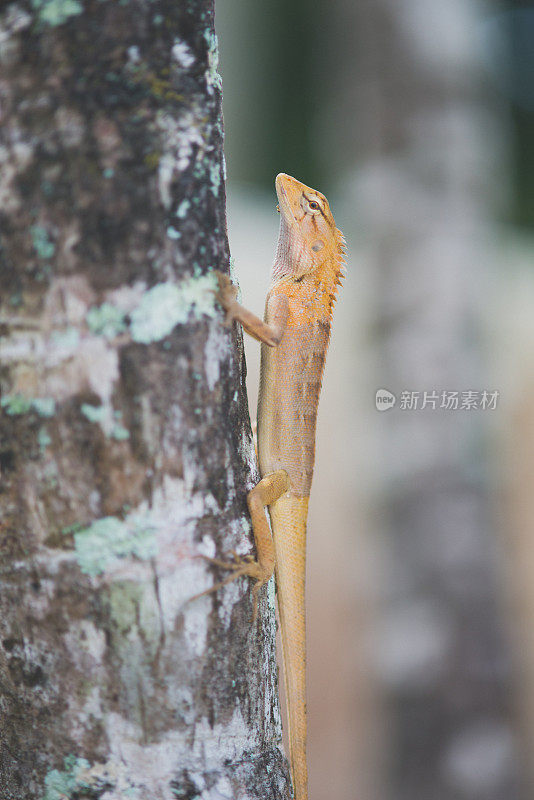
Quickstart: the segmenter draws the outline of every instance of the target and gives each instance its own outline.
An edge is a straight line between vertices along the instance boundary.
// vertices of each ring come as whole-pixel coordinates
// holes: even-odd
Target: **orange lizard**
[[[261,480],[248,494],[247,500],[252,522],[258,560],[248,556],[229,563],[216,559],[208,559],[219,567],[232,570],[232,575],[209,590],[214,591],[239,576],[254,578],[254,617],[256,613],[258,590],[275,574],[281,628],[287,703],[291,770],[296,800],[307,800],[306,721],[305,561],[308,502],[313,473],[317,409],[335,299],[344,271],[344,237],[336,226],[326,197],[282,172],[276,179],[280,216],[280,234],[263,321],[236,301],[237,289],[224,274],[218,273],[219,288],[218,299],[227,313],[226,322],[239,321],[247,332],[262,342],[260,386],[257,425],[258,452]],[[264,510],[267,505],[271,519],[272,537]]]

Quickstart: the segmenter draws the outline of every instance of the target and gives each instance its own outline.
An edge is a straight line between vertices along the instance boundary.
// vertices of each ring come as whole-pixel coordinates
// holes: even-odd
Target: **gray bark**
[[[491,520],[484,443],[489,411],[420,410],[424,391],[458,391],[499,389],[485,384],[478,329],[485,286],[495,155],[498,151],[498,120],[483,95],[478,55],[477,24],[483,3],[365,1],[356,13],[361,59],[358,103],[362,158],[358,184],[362,226],[372,247],[377,301],[378,365],[375,388],[384,387],[397,394],[397,407],[376,419],[381,435],[381,470],[385,480],[381,513],[391,553],[383,595],[384,619],[382,635],[378,635],[378,664],[388,702],[391,752],[388,767],[391,796],[399,800],[421,797],[439,800],[516,797],[518,793],[510,692],[510,675],[499,606],[496,549]],[[420,392],[419,411],[400,410],[399,401],[403,391]]]
[[[275,665],[273,595],[263,591],[257,623],[251,624],[250,585],[242,580],[217,593],[191,602],[190,598],[223,577],[198,556],[252,551],[245,496],[257,477],[248,417],[241,336],[224,328],[214,300],[213,268],[227,269],[229,255],[226,235],[221,98],[211,0],[184,3],[173,0],[29,0],[4,4],[0,16],[1,181],[0,348],[0,784],[4,800],[222,798],[287,798],[289,789],[286,763],[281,753]]]

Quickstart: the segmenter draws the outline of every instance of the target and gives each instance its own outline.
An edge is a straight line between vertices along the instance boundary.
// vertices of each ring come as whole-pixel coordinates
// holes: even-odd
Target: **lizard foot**
[[[229,276],[219,271],[215,272],[218,284],[218,288],[215,292],[216,299],[226,311],[225,326],[230,327],[236,315],[238,305],[237,301],[238,287],[231,283]]]
[[[231,552],[236,561],[228,562],[203,555],[197,556],[222,569],[230,570],[232,574],[208,589],[198,594],[190,599],[193,600],[214,592],[240,577],[248,577],[256,581],[253,588],[253,607],[252,622],[257,618],[258,597],[258,593],[262,586],[266,584],[271,576],[254,558],[252,555],[241,556],[234,551]]]

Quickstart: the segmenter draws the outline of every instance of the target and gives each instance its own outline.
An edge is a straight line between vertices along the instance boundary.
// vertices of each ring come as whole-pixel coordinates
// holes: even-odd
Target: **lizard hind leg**
[[[253,590],[253,621],[257,615],[258,592],[269,580],[273,574],[275,563],[275,554],[274,545],[265,511],[265,507],[276,501],[289,490],[290,486],[288,475],[283,469],[265,475],[254,488],[247,494],[247,504],[250,511],[257,555],[256,559],[249,555],[242,557],[234,553],[235,561],[231,562],[202,556],[207,561],[222,569],[230,570],[232,574],[200,594],[195,595],[194,599],[214,592],[241,576],[249,577],[256,581]]]

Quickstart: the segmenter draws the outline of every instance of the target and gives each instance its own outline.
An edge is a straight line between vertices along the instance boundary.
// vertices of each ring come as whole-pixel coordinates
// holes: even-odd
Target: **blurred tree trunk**
[[[222,327],[213,296],[213,268],[227,269],[220,87],[211,0],[181,3],[170,0],[36,0],[3,4],[0,19],[1,162],[0,435],[0,781],[2,800],[90,798],[288,798],[286,763],[278,747],[280,732],[275,676],[273,603],[264,592],[258,622],[252,625],[249,585],[241,581],[216,594],[187,602],[221,577],[196,556],[252,549],[245,494],[257,477],[247,411],[241,338]]]
[[[384,631],[379,640],[379,665],[390,707],[391,796],[398,800],[429,798],[436,800],[517,797],[513,736],[510,725],[509,673],[497,594],[495,543],[489,517],[487,474],[484,467],[484,433],[490,411],[441,410],[441,392],[498,389],[484,383],[477,329],[480,305],[484,300],[487,237],[490,221],[498,120],[484,100],[477,59],[480,4],[362,0],[354,11],[360,57],[358,117],[362,158],[359,180],[360,219],[374,257],[378,311],[378,387],[382,385],[397,395],[397,407],[377,418],[382,440],[380,469],[385,476],[383,515],[392,552],[384,598]],[[419,409],[412,411],[400,409],[401,391],[419,392]],[[437,410],[421,409],[424,391],[438,393]]]
[[[503,437],[507,456],[507,505],[504,517],[509,568],[508,589],[512,614],[514,640],[521,703],[518,709],[521,725],[522,741],[528,786],[531,795],[534,787],[534,765],[532,761],[534,742],[534,629],[532,624],[534,613],[534,541],[532,534],[534,515],[534,496],[532,490],[532,476],[534,472],[534,413],[532,403],[534,383],[532,368],[534,352],[531,341],[527,359],[520,363],[521,371],[516,377],[518,389],[514,398],[512,393],[512,404],[508,411],[505,437]],[[524,341],[520,338],[522,331],[519,337],[509,343],[511,349],[516,348],[519,340],[524,347]]]
[[[534,301],[534,277],[532,273],[532,242],[517,236],[517,230],[513,230],[503,249],[503,261],[506,265],[493,309],[494,315],[500,314],[499,334],[498,338],[501,362],[499,373],[506,381],[506,401],[503,405],[499,440],[504,494],[503,514],[500,521],[505,539],[508,574],[506,584],[512,627],[515,663],[518,683],[518,716],[521,728],[521,740],[527,797],[534,795],[534,762],[532,758],[534,747],[534,553],[533,523],[534,519],[534,494],[532,490],[532,477],[534,473],[534,328],[532,312]],[[507,291],[506,302],[502,304],[502,293]]]

